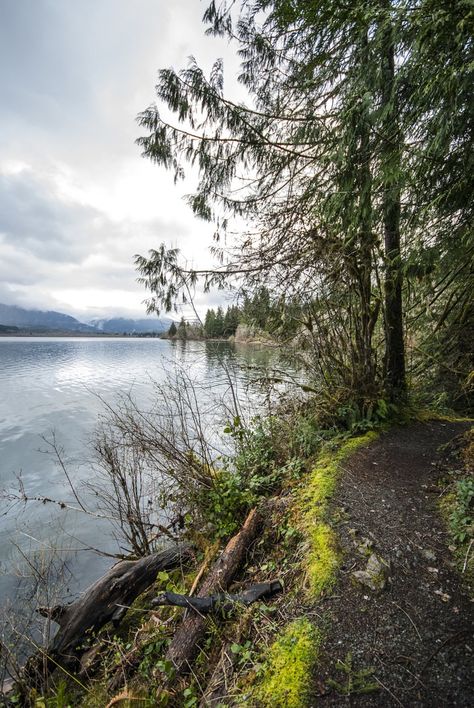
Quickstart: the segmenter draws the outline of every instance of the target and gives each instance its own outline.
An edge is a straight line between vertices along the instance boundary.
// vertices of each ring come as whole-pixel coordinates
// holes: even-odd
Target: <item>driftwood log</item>
[[[194,597],[190,595],[177,594],[170,591],[164,592],[151,601],[151,605],[156,607],[163,606],[174,606],[186,608],[203,615],[212,612],[217,612],[224,616],[238,605],[248,606],[260,599],[270,597],[282,591],[283,587],[280,581],[256,583],[240,593],[235,594],[221,593],[206,597]],[[129,676],[134,673],[143,657],[141,647],[135,647],[123,657],[121,666],[116,670],[109,683],[109,690],[114,691],[118,690],[126,681]]]
[[[230,583],[242,564],[249,548],[256,536],[259,524],[259,516],[255,508],[249,514],[239,532],[230,540],[199,589],[198,596],[204,597],[218,593],[225,593]],[[175,633],[167,652],[166,659],[172,662],[177,675],[183,674],[189,671],[191,663],[197,654],[200,642],[205,634],[206,626],[206,618],[202,615],[194,612],[186,617]]]
[[[85,651],[84,645],[89,637],[109,622],[118,623],[126,613],[128,608],[133,601],[153,584],[159,571],[174,568],[187,561],[192,555],[191,547],[187,545],[168,549],[135,561],[121,561],[85,591],[78,600],[69,605],[50,608],[39,608],[39,612],[59,624],[59,629],[49,645],[29,659],[24,669],[24,678],[27,683],[35,685],[41,684],[44,677],[58,665],[73,669],[77,669],[81,654]]]

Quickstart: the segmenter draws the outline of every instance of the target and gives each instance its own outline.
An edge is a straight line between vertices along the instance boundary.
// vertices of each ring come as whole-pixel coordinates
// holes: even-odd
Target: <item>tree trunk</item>
[[[109,621],[119,622],[127,611],[129,605],[149,587],[153,584],[159,571],[176,567],[190,558],[192,549],[188,546],[172,548],[159,552],[136,561],[122,561],[111,568],[106,574],[87,589],[77,601],[64,607],[42,608],[38,610],[42,615],[47,616],[59,624],[59,628],[50,645],[29,659],[24,670],[24,680],[29,685],[42,685],[44,679],[58,664],[73,669],[77,668],[81,654],[85,651],[84,642]]]
[[[395,60],[394,29],[390,14],[391,10],[391,0],[382,0],[383,13],[382,44],[382,66],[381,109],[383,117],[381,154],[383,177],[383,200],[382,204],[385,248],[385,339],[386,343],[385,362],[385,378],[388,397],[393,401],[403,399],[406,391],[405,366],[405,350],[403,328],[402,282],[403,282],[400,236],[401,191],[400,182],[402,139],[399,122],[397,93],[395,83]]]
[[[373,269],[372,252],[374,245],[372,218],[372,171],[371,167],[372,153],[370,134],[370,120],[369,111],[362,96],[356,134],[358,144],[357,165],[357,188],[359,195],[358,233],[359,247],[359,260],[358,276],[360,296],[360,326],[356,327],[355,337],[358,344],[359,370],[359,379],[357,383],[361,390],[362,398],[372,399],[375,389],[375,364],[372,343],[372,337],[378,310],[372,307],[372,273]],[[365,29],[361,36],[359,52],[361,76],[367,92],[370,92],[369,74],[370,70],[369,63],[368,40],[367,32]]]

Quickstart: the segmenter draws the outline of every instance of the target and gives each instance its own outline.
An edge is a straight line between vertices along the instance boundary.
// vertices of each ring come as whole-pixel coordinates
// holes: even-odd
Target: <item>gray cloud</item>
[[[61,308],[69,312],[128,310],[142,315],[145,293],[137,284],[132,260],[135,253],[144,253],[162,241],[179,246],[193,260],[202,259],[211,229],[193,219],[168,173],[143,161],[134,142],[139,133],[134,117],[153,100],[157,68],[167,66],[183,67],[191,53],[208,69],[215,57],[225,55],[234,68],[236,64],[225,44],[204,36],[200,18],[204,7],[198,0],[176,0],[172,3],[148,0],[0,0],[0,301],[29,306]],[[222,300],[221,296],[198,296],[199,307]],[[191,185],[183,186],[181,192],[191,191]]]
[[[127,219],[113,220],[104,211],[67,199],[60,191],[51,176],[26,169],[12,174],[0,174],[0,297],[0,301],[31,307],[62,309],[81,313],[130,312],[130,301],[135,314],[143,314],[142,301],[147,295],[137,283],[133,262],[135,254],[162,240],[172,242],[176,238],[178,226],[173,218],[167,221],[167,215],[143,222]],[[182,243],[194,242],[195,224],[190,221],[189,225],[179,224],[179,233]],[[206,298],[197,297],[198,304],[205,308]],[[117,298],[113,307],[109,304],[111,297]]]
[[[15,174],[0,175],[0,232],[4,242],[13,246],[19,251],[52,263],[82,260],[89,253],[94,240],[94,231],[98,231],[93,225],[100,216],[98,211],[90,207],[61,201],[45,179],[41,180],[30,171],[25,170]]]

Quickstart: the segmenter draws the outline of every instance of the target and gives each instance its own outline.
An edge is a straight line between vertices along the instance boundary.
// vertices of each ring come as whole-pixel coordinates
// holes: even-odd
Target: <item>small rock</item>
[[[366,570],[356,571],[352,573],[352,577],[359,583],[375,592],[380,592],[385,588],[389,573],[390,568],[388,563],[374,553],[372,553],[367,562]]]
[[[449,594],[445,593],[441,590],[435,590],[434,593],[435,594],[439,596],[443,602],[450,602],[448,601],[452,598],[451,597]]]
[[[2,695],[7,696],[7,694],[13,692],[13,691],[15,687],[15,683],[14,679],[8,678],[3,680],[3,684],[0,685],[0,690],[2,694]]]
[[[357,550],[363,555],[370,555],[372,549],[374,545],[373,541],[367,537],[363,537],[357,545]]]
[[[423,549],[421,552],[425,559],[429,561],[435,561],[436,559],[436,554],[432,551],[427,549]]]

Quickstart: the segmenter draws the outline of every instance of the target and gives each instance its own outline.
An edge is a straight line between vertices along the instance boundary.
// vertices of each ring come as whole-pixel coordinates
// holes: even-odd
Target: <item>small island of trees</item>
[[[297,330],[297,319],[290,320],[291,324],[289,327],[284,316],[283,303],[272,298],[268,288],[262,286],[250,295],[245,295],[240,305],[236,304],[230,305],[225,309],[221,306],[207,310],[203,321],[197,320],[189,321],[182,317],[179,323],[172,322],[164,338],[181,340],[192,339],[196,340],[209,339],[221,339],[226,340],[235,336],[239,325],[246,325],[251,331],[269,335],[275,339],[294,335]]]

